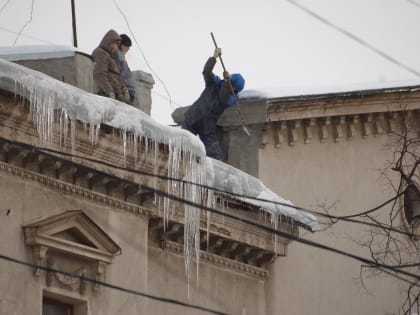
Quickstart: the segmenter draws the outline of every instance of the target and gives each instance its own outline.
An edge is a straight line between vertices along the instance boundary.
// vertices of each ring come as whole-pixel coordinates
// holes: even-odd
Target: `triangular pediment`
[[[67,229],[57,233],[51,236],[58,238],[71,242],[75,243],[94,248],[97,248],[93,242],[81,232],[78,228],[74,227]]]
[[[23,226],[25,234],[25,240],[27,245],[35,245],[42,246],[73,255],[110,262],[113,257],[121,252],[120,248],[98,225],[81,210],[71,210],[60,214],[41,219]]]

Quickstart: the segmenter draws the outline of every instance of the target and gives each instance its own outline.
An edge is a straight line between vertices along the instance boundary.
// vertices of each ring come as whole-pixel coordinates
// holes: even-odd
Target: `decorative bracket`
[[[275,147],[278,148],[285,142],[285,138],[284,136],[286,128],[286,123],[284,122],[280,122],[274,125],[274,137]]]
[[[304,140],[305,144],[309,144],[311,141],[313,137],[313,128],[316,124],[316,120],[315,118],[311,118],[308,120],[304,121]]]
[[[32,251],[34,261],[37,266],[45,267],[46,265],[46,259],[48,248],[49,247],[43,246],[33,246]],[[34,276],[38,277],[41,275],[41,271],[43,271],[39,268],[36,268],[34,271]]]
[[[334,140],[335,142],[339,142],[344,136],[344,132],[343,129],[345,126],[346,119],[345,116],[341,116],[334,119],[333,129],[334,131]]]
[[[319,128],[320,126],[319,132],[320,140],[322,143],[326,142],[326,141],[328,137],[328,128],[331,124],[331,118],[327,116],[322,124],[321,122]]]

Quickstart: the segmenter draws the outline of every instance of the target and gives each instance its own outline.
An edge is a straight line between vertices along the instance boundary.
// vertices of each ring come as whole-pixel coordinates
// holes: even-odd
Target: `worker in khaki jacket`
[[[114,30],[109,30],[104,36],[99,46],[94,50],[92,54],[95,62],[93,75],[96,88],[97,94],[126,102],[128,96],[129,99],[128,93],[124,93],[122,80],[116,63],[112,56],[113,52],[117,50],[121,39],[118,33]]]

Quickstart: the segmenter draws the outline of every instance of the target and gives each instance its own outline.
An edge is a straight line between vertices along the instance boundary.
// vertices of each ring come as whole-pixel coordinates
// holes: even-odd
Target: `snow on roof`
[[[170,141],[180,148],[188,147],[194,154],[199,156],[205,154],[204,146],[201,142],[197,141],[196,137],[186,131],[165,126],[158,123],[145,113],[133,107],[115,100],[86,92],[78,88],[55,79],[40,72],[0,59],[0,88],[23,96],[32,102],[36,102],[38,106],[48,105],[50,110],[60,109],[64,110],[70,119],[75,119],[93,125],[99,125],[103,123],[122,130],[147,137],[155,140],[160,143],[169,144]],[[44,139],[48,137],[48,134],[42,134]],[[45,108],[39,108],[45,111]]]
[[[74,56],[76,51],[74,47],[69,46],[53,45],[29,45],[27,46],[0,47],[0,58],[11,61],[30,60],[48,59],[57,58],[61,58]]]
[[[256,206],[274,215],[282,214],[308,226],[313,230],[316,230],[318,226],[316,218],[310,214],[304,211],[299,211],[292,207],[288,207],[287,205],[294,206],[289,200],[284,199],[273,192],[264,185],[262,181],[240,170],[220,161],[209,158],[207,158],[207,176],[210,177],[214,176],[213,183],[218,189],[243,196],[238,198],[243,201]],[[262,200],[269,200],[274,202],[267,202]]]
[[[180,149],[177,151],[189,152],[205,161],[202,166],[206,168],[204,172],[207,179],[204,183],[211,187],[228,192],[242,194],[246,196],[267,199],[292,204],[266,188],[260,180],[224,163],[206,157],[204,145],[198,137],[185,130],[161,125],[139,109],[112,99],[88,93],[80,89],[28,68],[0,59],[0,89],[20,95],[28,99],[34,112],[35,122],[41,139],[45,140],[52,139],[53,127],[54,123],[52,119],[54,110],[60,110],[71,120],[77,120],[87,123],[97,131],[101,124],[106,124],[123,131],[123,135],[129,132],[137,136],[142,137]],[[314,229],[317,229],[317,222],[315,217],[308,213],[285,206],[255,200],[243,197],[242,200],[259,207],[276,218],[280,215],[285,215]],[[180,162],[180,156],[168,160],[168,170],[173,169],[174,165],[169,165],[170,161]],[[199,172],[195,172],[196,179],[191,177],[191,181],[202,184]]]
[[[265,99],[269,100],[287,98],[296,98],[300,97],[304,98],[308,98],[316,96],[339,95],[346,96],[358,94],[384,93],[398,91],[420,90],[420,79],[415,80],[396,81],[376,82],[369,82],[346,85],[328,86],[309,86],[297,87],[293,86],[285,87],[269,88],[254,90],[245,90],[239,93],[239,97],[241,100],[254,99]]]

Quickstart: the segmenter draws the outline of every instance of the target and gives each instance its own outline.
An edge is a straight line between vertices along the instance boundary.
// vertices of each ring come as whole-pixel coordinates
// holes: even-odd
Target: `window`
[[[73,307],[72,305],[63,303],[59,301],[43,297],[43,301],[42,310],[42,315],[74,315],[73,311]]]
[[[50,290],[43,290],[42,307],[42,315],[88,315],[88,305],[87,301],[65,295],[55,293]]]

